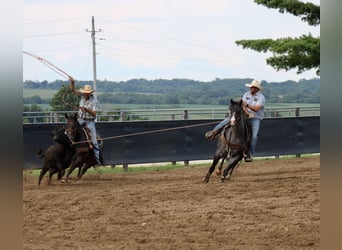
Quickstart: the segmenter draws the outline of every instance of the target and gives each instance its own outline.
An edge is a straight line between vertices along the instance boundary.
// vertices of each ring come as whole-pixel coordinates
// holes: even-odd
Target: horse
[[[72,157],[75,152],[71,146],[71,142],[64,132],[65,132],[64,127],[56,127],[51,133],[53,141],[56,143],[47,148],[44,153],[42,148],[38,153],[39,158],[44,158],[43,163],[42,169],[40,173],[38,182],[38,186],[40,186],[41,181],[46,173],[49,171],[49,175],[48,184],[51,185],[51,181],[53,174],[58,173],[57,179],[61,179],[65,173],[65,169],[68,167],[71,162]]]
[[[86,128],[79,124],[77,120],[77,114],[75,113],[67,114],[66,112],[65,116],[66,120],[65,132],[68,137],[71,141],[75,152],[66,176],[66,181],[70,175],[77,166],[79,168],[77,176],[78,179],[82,179],[81,178],[91,166],[95,166],[97,163],[93,150],[93,146],[90,139]],[[101,138],[97,134],[97,138],[100,152],[100,160],[103,165],[103,159],[102,155],[103,143]]]
[[[232,98],[230,102],[229,113],[229,118],[230,124],[223,129],[220,136],[215,153],[213,161],[207,173],[203,178],[203,182],[209,182],[210,177],[214,170],[219,160],[222,159],[221,165],[219,169],[222,168],[222,165],[225,158],[227,158],[228,163],[222,174],[220,178],[220,182],[223,183],[227,177],[229,180],[236,166],[240,163],[244,156],[248,146],[249,140],[249,134],[247,121],[247,117],[242,107],[242,99],[239,101],[234,101]]]

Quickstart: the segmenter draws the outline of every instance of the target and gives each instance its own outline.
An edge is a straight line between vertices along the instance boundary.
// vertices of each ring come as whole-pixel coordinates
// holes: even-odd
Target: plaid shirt
[[[84,107],[88,109],[93,111],[97,111],[97,102],[96,98],[92,95],[90,97],[87,101],[83,95],[80,95],[81,98],[80,101],[79,105],[80,107]],[[97,117],[96,116],[92,116],[90,113],[86,112],[82,112],[82,111],[80,108],[78,112],[78,117],[82,118],[83,119],[89,119],[93,120]]]

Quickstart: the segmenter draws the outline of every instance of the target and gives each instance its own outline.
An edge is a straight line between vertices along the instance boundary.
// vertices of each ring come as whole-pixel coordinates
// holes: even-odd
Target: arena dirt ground
[[[44,178],[41,187],[37,186],[38,177],[23,173],[23,249],[178,249],[315,249],[319,249],[320,243],[320,156],[314,157],[260,160],[249,163],[242,163],[236,172],[233,179],[222,184],[214,174],[208,183],[204,183],[200,180],[207,170],[207,166],[190,166],[178,169],[149,172],[125,172],[113,174],[86,174],[81,181],[73,180],[68,183],[59,183],[54,177],[52,186],[47,185]]]

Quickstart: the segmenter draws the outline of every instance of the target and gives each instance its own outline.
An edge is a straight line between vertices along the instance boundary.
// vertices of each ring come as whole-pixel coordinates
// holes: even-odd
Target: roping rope
[[[41,57],[35,55],[26,51],[23,51],[23,53],[32,57],[38,60],[46,66],[62,76],[68,79],[73,78],[70,75],[58,67],[47,60]]]
[[[105,137],[97,140],[102,141],[112,139],[116,139],[118,138],[134,136],[139,135],[155,133],[168,131],[194,127],[202,126],[206,125],[217,124],[217,121],[214,122],[204,123],[192,125],[182,126],[171,128],[154,130],[134,133],[123,135],[119,135],[117,136]],[[82,143],[89,142],[88,140],[86,141],[75,142],[72,144],[78,144]]]
[[[73,77],[58,67],[47,60],[43,58],[33,54],[26,51],[23,51],[23,53],[32,57],[38,60],[46,66],[55,72],[64,77],[67,79],[69,79],[73,78]],[[71,107],[75,110],[79,107],[74,105],[73,105],[66,102],[65,100],[65,96],[67,93],[67,91],[65,91],[61,98],[63,102],[66,106],[70,106]]]

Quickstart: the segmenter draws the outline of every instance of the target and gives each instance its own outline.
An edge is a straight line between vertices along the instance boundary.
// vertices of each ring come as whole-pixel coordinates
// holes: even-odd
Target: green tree
[[[278,71],[281,69],[288,70],[297,68],[297,73],[299,74],[311,69],[316,69],[316,75],[320,74],[320,37],[314,37],[310,34],[294,38],[282,38],[274,40],[272,39],[244,40],[239,40],[235,42],[237,45],[241,45],[243,49],[247,48],[255,50],[259,52],[265,52],[270,51],[274,55],[266,59],[266,63],[274,68]],[[264,5],[269,8],[279,9],[280,13],[288,12],[289,13],[301,17],[301,20],[307,22],[309,25],[316,26],[320,24],[320,7],[311,3],[306,3],[296,0],[253,0],[258,4]]]
[[[72,93],[69,85],[62,85],[62,86],[59,90],[53,97],[50,102],[53,111],[64,111],[75,110],[75,109],[78,105],[79,100],[78,99],[76,95]]]

